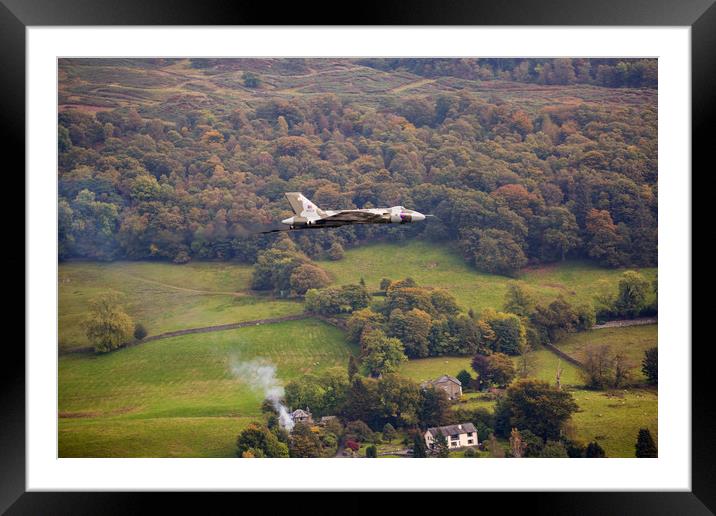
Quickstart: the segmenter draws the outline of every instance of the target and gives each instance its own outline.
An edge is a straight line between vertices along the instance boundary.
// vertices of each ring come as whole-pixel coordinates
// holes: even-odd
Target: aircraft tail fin
[[[296,215],[308,218],[325,217],[325,212],[299,192],[287,192],[285,195],[292,209]]]

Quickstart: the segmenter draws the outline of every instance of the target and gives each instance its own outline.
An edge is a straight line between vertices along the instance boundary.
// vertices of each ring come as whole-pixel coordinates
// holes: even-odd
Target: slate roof
[[[441,383],[448,381],[452,382],[460,386],[461,386],[461,381],[456,378],[452,376],[448,375],[443,375],[437,379],[433,381],[434,384]]]
[[[310,417],[311,414],[301,409],[297,409],[291,413],[292,418],[301,417]]]
[[[451,425],[439,427],[432,427],[427,430],[435,437],[440,433],[446,437],[453,435],[472,432],[476,432],[475,426],[471,423],[464,423],[457,425]]]

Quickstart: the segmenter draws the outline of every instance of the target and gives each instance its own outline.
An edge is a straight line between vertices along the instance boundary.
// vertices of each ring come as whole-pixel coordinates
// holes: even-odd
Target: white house
[[[449,448],[453,449],[478,446],[478,442],[477,431],[472,423],[463,423],[461,424],[429,428],[424,435],[426,445],[429,450],[433,448],[436,438],[441,434],[446,438]]]

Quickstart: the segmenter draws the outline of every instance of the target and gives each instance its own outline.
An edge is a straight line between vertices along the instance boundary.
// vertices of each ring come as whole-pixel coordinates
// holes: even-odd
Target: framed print
[[[487,5],[475,3],[360,6],[349,26],[294,17],[293,8],[276,14],[263,7],[124,3],[122,8],[71,2],[4,3],[1,13],[6,154],[15,154],[26,169],[26,353],[13,350],[4,398],[2,505],[11,514],[130,507],[136,491],[528,491],[547,512],[623,512],[708,514],[714,508],[712,422],[703,352],[691,339],[691,190],[693,158],[703,157],[712,96],[715,9],[711,2],[661,2],[649,9],[636,2]],[[125,491],[112,494],[80,495],[84,491]]]

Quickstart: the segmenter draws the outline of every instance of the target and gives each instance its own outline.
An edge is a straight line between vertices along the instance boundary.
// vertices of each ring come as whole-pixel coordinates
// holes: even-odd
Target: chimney
[[[462,429],[462,424],[459,424],[458,427],[461,431]]]

